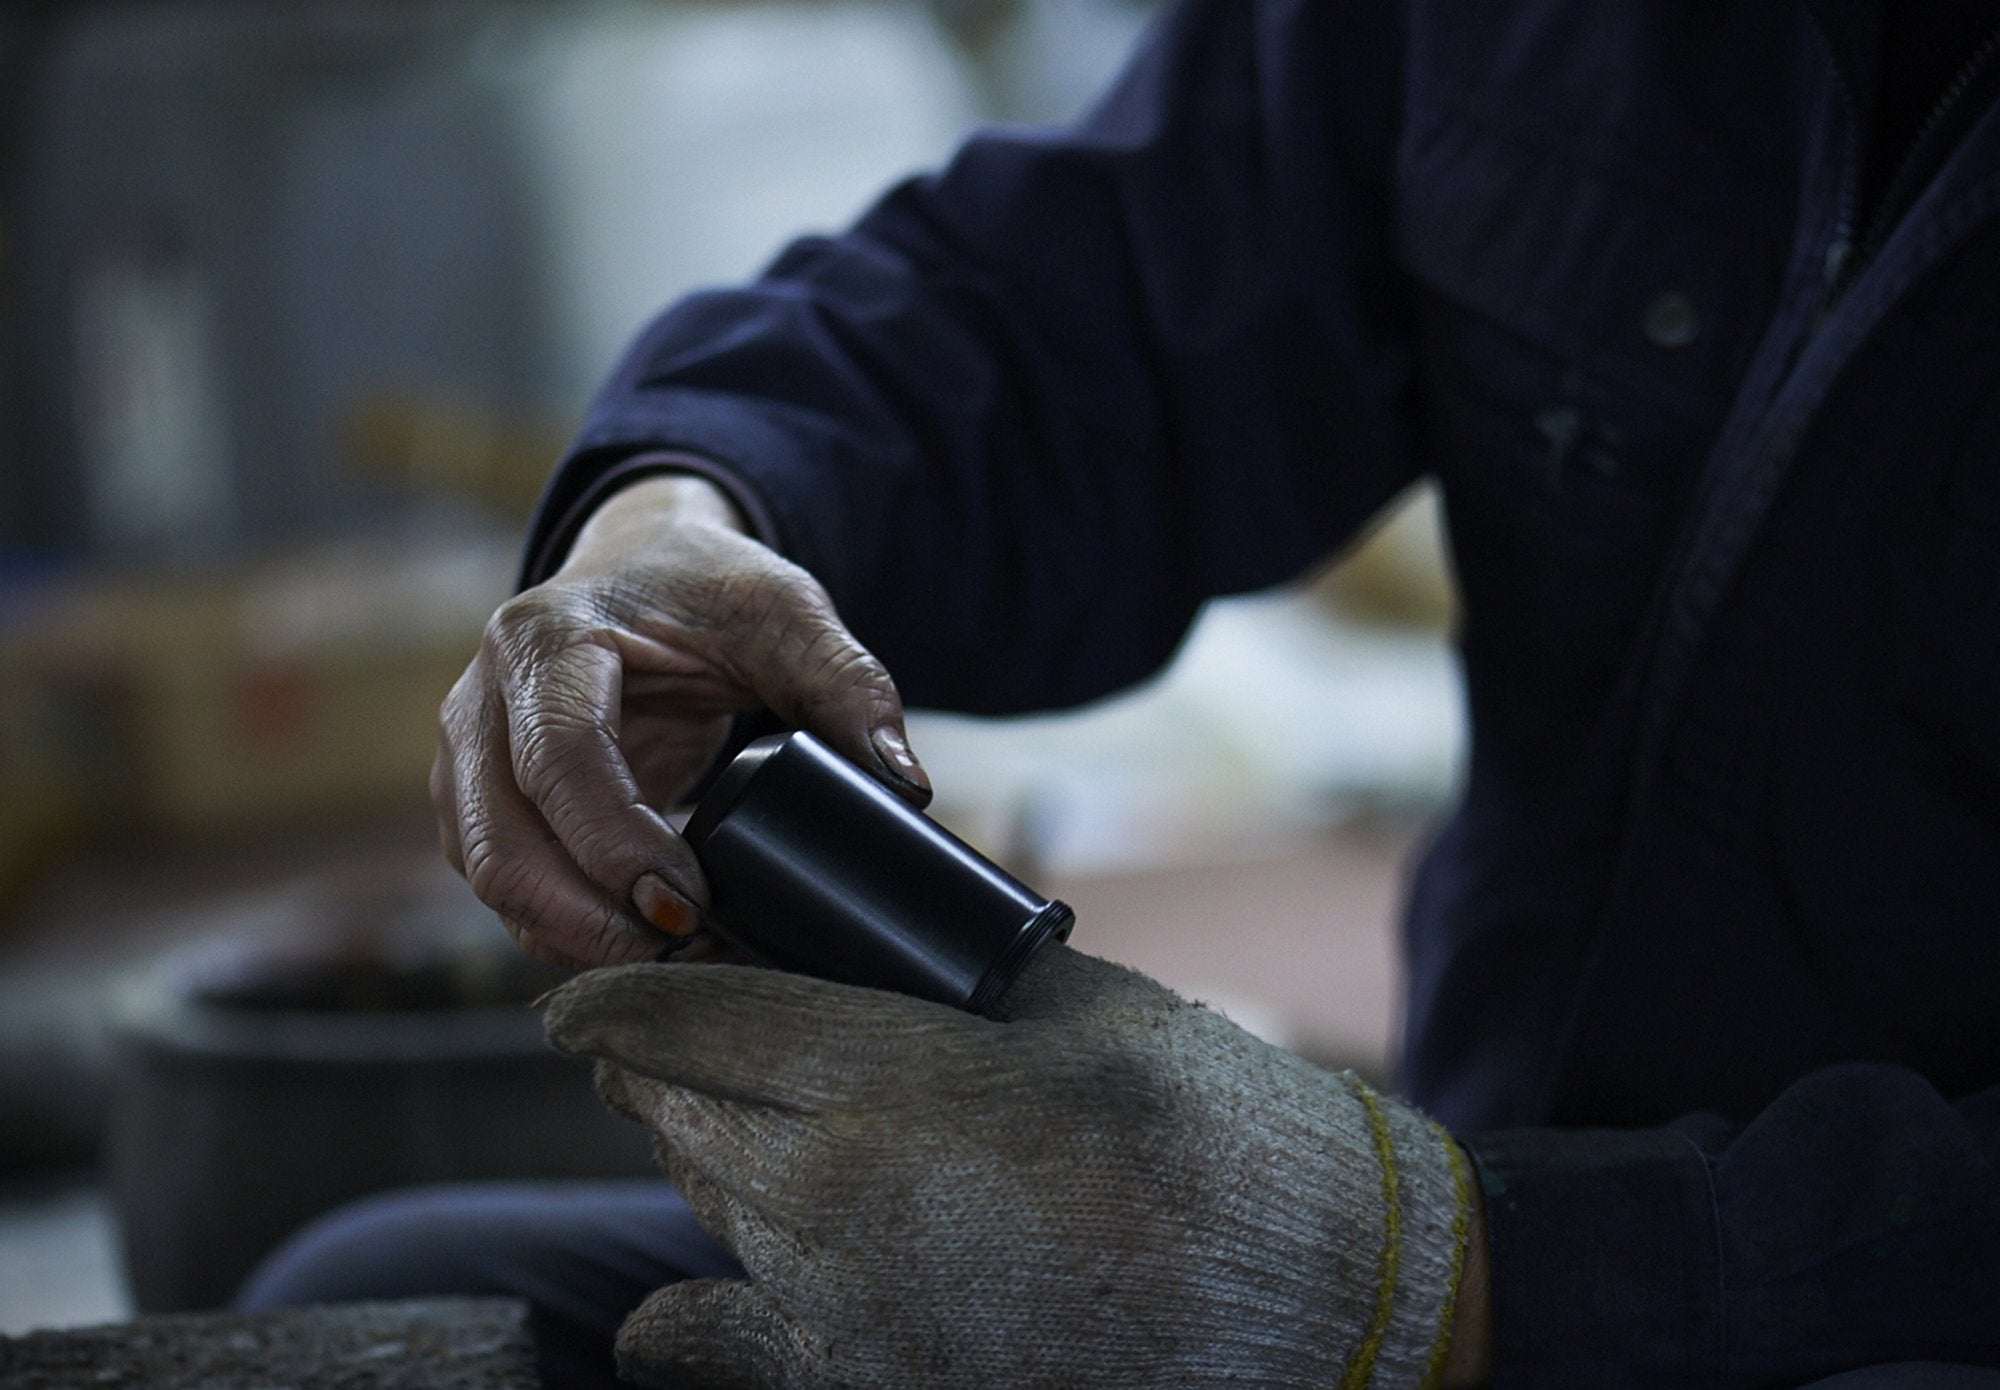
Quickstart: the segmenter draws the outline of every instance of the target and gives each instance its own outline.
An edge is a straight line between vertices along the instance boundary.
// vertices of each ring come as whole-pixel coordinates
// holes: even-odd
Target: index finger
[[[511,760],[518,784],[583,873],[607,892],[629,897],[654,924],[677,934],[692,929],[697,905],[706,899],[705,882],[689,846],[648,803],[618,743],[616,723],[622,665],[617,653],[588,643],[568,649],[529,672],[508,693],[508,730]]]
[[[503,630],[497,641],[509,760],[516,784],[584,875],[605,892],[630,901],[656,926],[679,935],[695,928],[706,885],[691,850],[646,798],[619,743],[618,728],[624,658],[615,646],[586,634],[558,645],[527,641]]]

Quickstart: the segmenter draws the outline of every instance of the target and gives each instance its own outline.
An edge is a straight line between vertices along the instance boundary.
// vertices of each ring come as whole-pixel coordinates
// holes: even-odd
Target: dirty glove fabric
[[[1459,1149],[1435,1123],[1370,1091],[1353,1076],[1318,1070],[1138,974],[1058,946],[1042,951],[991,1021],[904,997],[739,966],[640,965],[586,973],[554,996],[546,1023],[557,1047],[600,1057],[599,1085],[612,1105],[655,1130],[660,1161],[710,1230],[738,1255],[750,1280],[685,1282],[656,1291],[626,1322],[618,1342],[622,1373],[646,1385],[739,1387],[1420,1386],[1434,1383],[1443,1359],[1468,1219],[1469,1181]]]

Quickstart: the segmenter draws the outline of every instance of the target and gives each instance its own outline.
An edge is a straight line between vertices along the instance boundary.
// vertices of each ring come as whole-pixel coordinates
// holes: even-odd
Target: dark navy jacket
[[[1175,6],[1108,101],[1076,131],[983,134],[940,174],[899,188],[848,234],[794,245],[754,287],[691,298],[654,324],[619,370],[543,504],[528,574],[544,573],[596,499],[631,476],[635,454],[668,446],[702,457],[786,552],[814,570],[914,703],[1003,712],[1088,700],[1154,672],[1205,598],[1284,581],[1342,543],[1417,475],[1442,483],[1460,585],[1472,748],[1463,803],[1422,865],[1411,915],[1407,1087],[1476,1151],[1489,1203],[1501,1384],[1782,1387],[1863,1363],[1923,1358],[2000,1365],[2000,110],[1981,109],[1904,199],[1901,221],[1869,232],[1856,216],[1870,49],[1794,4],[1197,0]]]

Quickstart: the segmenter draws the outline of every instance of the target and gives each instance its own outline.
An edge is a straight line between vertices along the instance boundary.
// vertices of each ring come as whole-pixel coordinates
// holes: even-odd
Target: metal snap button
[[[1533,419],[1533,426],[1542,435],[1547,447],[1540,460],[1542,482],[1552,490],[1561,490],[1571,459],[1586,432],[1586,424],[1580,412],[1570,406],[1554,406],[1539,412]]]
[[[1645,307],[1642,323],[1644,335],[1654,345],[1669,349],[1687,346],[1699,336],[1701,326],[1699,315],[1691,299],[1681,291],[1669,290],[1655,295]]]

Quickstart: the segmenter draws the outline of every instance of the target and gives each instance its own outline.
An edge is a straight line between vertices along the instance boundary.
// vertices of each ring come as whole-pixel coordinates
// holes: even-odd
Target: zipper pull
[[[1856,259],[1854,240],[1843,232],[1835,236],[1824,252],[1821,292],[1813,323],[1815,331],[1826,322],[1849,286]]]
[[[1542,481],[1549,491],[1559,493],[1563,490],[1570,463],[1585,435],[1587,426],[1580,412],[1571,406],[1556,406],[1541,410],[1533,419],[1533,426],[1543,437],[1547,447],[1541,461]]]

